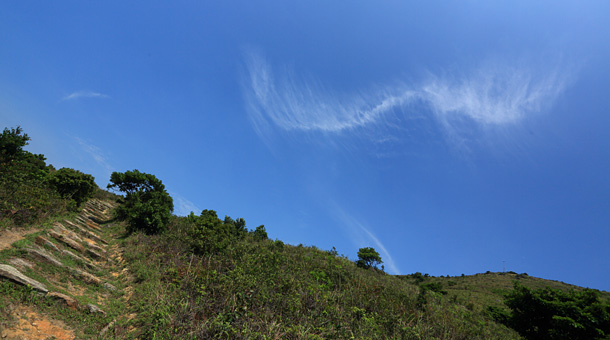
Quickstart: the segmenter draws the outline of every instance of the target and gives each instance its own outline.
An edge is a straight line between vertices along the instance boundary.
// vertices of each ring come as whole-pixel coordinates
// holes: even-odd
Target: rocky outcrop
[[[85,249],[84,246],[77,241],[71,238],[64,234],[61,234],[54,230],[50,230],[48,234],[57,240],[74,249],[81,253],[85,253]]]
[[[25,250],[32,258],[60,267],[64,267],[64,265],[54,257],[44,250],[40,249],[26,248]]]
[[[54,244],[42,236],[40,235],[35,239],[35,243],[43,247],[46,247],[55,251],[58,252],[60,251],[58,247]]]
[[[69,308],[76,309],[78,306],[78,302],[74,299],[64,294],[56,292],[48,292],[47,297],[53,298],[61,301],[66,304]]]
[[[29,286],[38,291],[44,293],[48,293],[47,287],[43,284],[37,281],[26,276],[13,267],[8,265],[0,264],[0,276],[11,280],[23,285]]]

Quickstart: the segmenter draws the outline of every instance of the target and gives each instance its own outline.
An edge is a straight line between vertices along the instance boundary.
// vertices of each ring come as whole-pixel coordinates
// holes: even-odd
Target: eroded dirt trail
[[[12,230],[8,230],[0,231],[0,251],[10,248],[14,242],[18,241],[24,238],[25,235],[31,234],[40,231],[40,229],[16,229]]]
[[[6,283],[31,287],[46,304],[66,306],[65,310],[73,310],[95,320],[94,325],[107,323],[106,327],[92,326],[100,331],[97,338],[114,338],[113,331],[116,320],[120,317],[116,301],[124,301],[124,307],[130,294],[126,283],[128,274],[123,261],[120,261],[120,248],[116,245],[110,245],[113,236],[103,230],[112,226],[104,224],[111,219],[111,211],[116,205],[108,201],[93,199],[86,203],[83,209],[75,218],[54,223],[50,226],[33,229],[3,232],[0,236],[0,250],[4,254],[0,258],[0,279]],[[3,318],[9,319],[0,321],[0,339],[78,339],[81,330],[72,329],[59,319],[63,317],[58,314],[53,317],[44,312],[34,303],[26,304],[12,301],[9,307],[5,307]],[[14,242],[26,239],[18,244]]]
[[[17,317],[14,326],[3,330],[1,335],[2,339],[10,340],[14,339],[43,340],[51,339],[62,340],[70,340],[75,339],[74,331],[70,329],[61,321],[49,319],[32,308],[25,306],[19,306],[12,313]]]

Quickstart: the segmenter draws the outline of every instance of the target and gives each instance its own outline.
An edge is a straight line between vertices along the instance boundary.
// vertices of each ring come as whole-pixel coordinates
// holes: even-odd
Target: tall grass
[[[280,241],[265,240],[257,241],[250,233],[243,238],[234,240],[221,252],[196,256],[191,252],[186,238],[188,226],[176,219],[166,234],[154,236],[139,234],[130,236],[125,240],[126,258],[132,267],[136,284],[132,302],[141,338],[188,339],[214,338],[231,339],[519,339],[518,334],[497,323],[483,313],[476,313],[436,292],[421,289],[416,285],[374,269],[363,270],[346,258],[312,247],[286,245]]]

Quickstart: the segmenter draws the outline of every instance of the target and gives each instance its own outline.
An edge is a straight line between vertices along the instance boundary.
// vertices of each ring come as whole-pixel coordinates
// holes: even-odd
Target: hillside
[[[109,187],[125,192],[125,196],[114,195],[96,187],[91,176],[72,169],[57,170],[45,163],[43,155],[33,155],[21,149],[30,139],[18,129],[4,130],[2,144],[18,145],[0,153],[0,274],[0,339],[522,339],[516,328],[529,339],[605,339],[610,332],[610,294],[515,273],[489,273],[455,277],[432,277],[421,273],[393,276],[361,261],[354,262],[335,250],[321,250],[314,246],[292,245],[268,238],[264,225],[249,229],[244,219],[226,216],[222,221],[213,209],[183,217],[172,215],[173,204],[161,181],[154,176],[136,170],[112,174]]]
[[[488,272],[471,275],[438,277],[430,277],[422,276],[422,279],[416,279],[420,275],[401,275],[397,276],[408,282],[415,283],[421,280],[422,284],[437,283],[441,284],[442,288],[446,293],[445,297],[478,313],[483,313],[487,310],[489,306],[502,307],[506,307],[504,303],[504,297],[506,293],[512,290],[515,282],[531,289],[542,289],[547,288],[556,289],[567,292],[572,290],[581,291],[585,288],[558,281],[549,280],[528,275],[527,273],[518,274],[513,272]],[[610,292],[599,291],[601,298],[606,301],[610,301]]]
[[[375,269],[362,270],[345,257],[313,247],[287,245],[278,240],[256,239],[250,234],[226,247],[222,253],[200,256],[192,254],[184,240],[186,218],[175,218],[164,235],[126,234],[124,226],[111,220],[110,208],[117,205],[113,201],[95,199],[89,201],[79,214],[47,223],[0,252],[0,264],[5,271],[9,265],[37,282],[28,287],[18,284],[15,279],[0,279],[0,336],[7,338],[45,339],[53,336],[57,339],[151,339],[155,338],[302,339],[521,339],[516,332],[492,320],[487,311],[487,306],[503,306],[502,294],[511,288],[515,279],[532,288],[548,286],[566,290],[581,288],[557,282],[512,273],[491,273],[460,277],[392,276]],[[440,283],[447,294],[419,287],[430,283]]]
[[[3,293],[0,298],[1,336],[8,338],[44,339],[53,335],[56,339],[117,338],[281,338],[304,339],[327,338],[499,338],[506,339],[519,338],[514,332],[463,306],[432,292],[426,292],[423,305],[418,286],[373,269],[363,270],[345,257],[313,247],[287,245],[279,241],[246,237],[216,256],[196,256],[188,253],[180,239],[183,231],[177,218],[166,235],[152,236],[138,233],[125,237],[123,226],[109,222],[109,209],[115,202],[91,200],[77,216],[44,225],[0,252],[0,263],[5,273],[11,266],[32,280],[27,287],[18,283],[19,279],[1,279],[0,284]]]

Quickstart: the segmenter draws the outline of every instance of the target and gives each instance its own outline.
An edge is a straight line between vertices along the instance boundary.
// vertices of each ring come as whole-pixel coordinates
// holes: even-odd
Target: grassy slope
[[[347,259],[313,247],[293,246],[270,240],[256,241],[248,235],[245,239],[234,242],[222,255],[191,256],[179,238],[171,234],[159,236],[133,235],[124,240],[125,258],[130,263],[135,277],[134,310],[138,315],[134,322],[141,331],[140,338],[151,338],[304,339],[519,339],[515,332],[493,321],[477,308],[468,308],[468,304],[433,292],[420,293],[419,287],[399,277],[391,276],[375,270],[362,270]]]
[[[503,300],[504,294],[513,288],[514,282],[518,282],[524,286],[533,289],[541,289],[547,287],[566,291],[571,290],[581,290],[585,288],[566,283],[534,277],[526,274],[517,274],[513,272],[489,272],[480,274],[452,277],[434,277],[426,278],[424,283],[435,282],[442,284],[443,288],[447,293],[446,298],[456,303],[464,306],[476,313],[484,313],[488,306],[505,307]],[[610,301],[610,292],[601,291],[600,298]],[[415,280],[407,276],[401,276],[406,282],[414,282]]]
[[[127,303],[118,298],[106,318],[93,318],[31,294],[28,290],[3,281],[0,308],[17,302],[36,305],[58,319],[64,320],[74,329],[83,329],[82,338],[95,338],[101,328],[112,319],[111,315],[134,315],[127,320],[121,318],[105,338],[182,339],[216,338],[223,339],[505,339],[521,339],[517,333],[493,321],[487,314],[487,306],[503,306],[502,293],[511,288],[516,279],[529,288],[549,287],[564,289],[583,289],[563,283],[508,273],[490,273],[459,277],[428,277],[423,283],[440,282],[447,295],[419,289],[413,278],[406,276],[391,276],[373,269],[365,270],[358,268],[347,258],[312,247],[286,245],[279,241],[266,240],[256,241],[249,235],[235,241],[221,254],[195,256],[191,254],[180,223],[174,223],[167,234],[155,236],[136,234],[115,240],[123,249],[130,280],[114,283],[119,286],[129,286],[133,294]],[[121,234],[121,226],[106,231],[107,236]],[[610,300],[610,293],[602,292],[602,297]],[[32,242],[33,235],[20,243]]]

